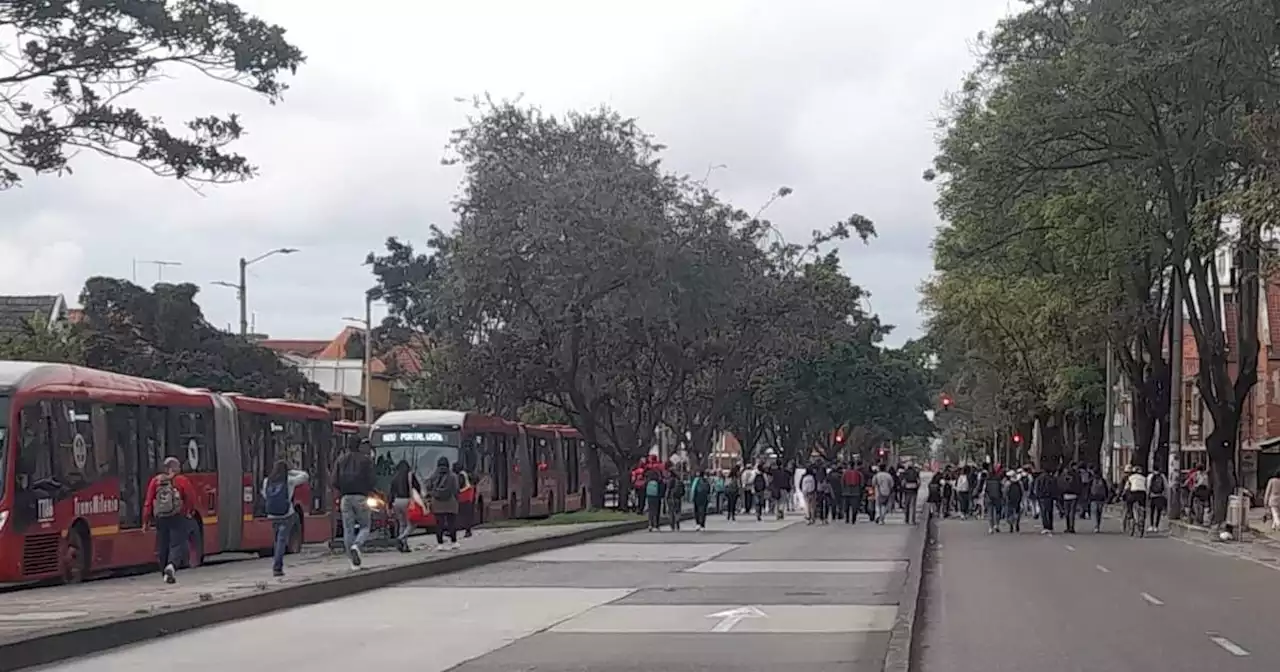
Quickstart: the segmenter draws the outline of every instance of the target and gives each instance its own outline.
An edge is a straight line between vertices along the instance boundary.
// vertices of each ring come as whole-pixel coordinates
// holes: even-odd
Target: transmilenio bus
[[[424,484],[434,471],[438,458],[444,456],[452,463],[461,461],[465,469],[475,477],[477,523],[502,518],[527,518],[583,509],[587,503],[582,437],[575,428],[564,426],[530,425],[467,412],[426,409],[394,411],[382,414],[372,426],[371,432],[380,489],[386,490],[395,464],[402,460],[408,461]]]
[[[325,409],[281,400],[266,400],[212,392],[64,364],[0,361],[0,584],[58,578],[75,583],[98,571],[155,563],[155,533],[142,528],[143,497],[148,483],[166,457],[177,457],[200,496],[189,542],[189,562],[198,565],[205,555],[223,552],[271,552],[272,534],[259,486],[277,458],[311,474],[311,483],[296,489],[293,503],[301,521],[289,543],[294,553],[304,544],[330,539],[327,459],[334,441],[331,418]]]

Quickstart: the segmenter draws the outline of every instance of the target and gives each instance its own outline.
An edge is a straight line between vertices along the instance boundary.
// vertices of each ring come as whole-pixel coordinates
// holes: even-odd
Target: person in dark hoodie
[[[993,472],[982,479],[983,495],[983,505],[988,518],[989,526],[988,534],[994,534],[999,532],[999,525],[1003,517],[1004,493],[1002,483],[1002,474]]]
[[[410,547],[408,540],[415,528],[409,517],[409,507],[415,496],[421,498],[421,485],[416,475],[412,471],[408,461],[402,460],[396,466],[391,480],[388,494],[391,501],[391,505],[397,522],[398,530],[396,541],[398,550],[402,552],[410,552]]]
[[[458,549],[456,521],[459,508],[458,496],[460,488],[457,476],[452,472],[448,458],[442,455],[437,461],[437,468],[431,479],[428,487],[431,501],[431,511],[435,519],[438,550],[454,550]],[[445,535],[449,535],[450,545],[446,546],[444,541]]]
[[[1067,469],[1063,469],[1059,477],[1059,490],[1063,503],[1062,509],[1065,532],[1069,534],[1075,534],[1075,524],[1078,514],[1077,507],[1082,491],[1077,464],[1070,464]]]
[[[1039,503],[1042,527],[1041,534],[1052,534],[1054,530],[1054,514],[1055,504],[1059,498],[1059,490],[1056,476],[1051,470],[1044,470],[1037,477],[1034,484],[1035,495]]]

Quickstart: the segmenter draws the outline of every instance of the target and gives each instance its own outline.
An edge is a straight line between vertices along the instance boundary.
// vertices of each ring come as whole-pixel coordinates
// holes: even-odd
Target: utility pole
[[[371,397],[372,387],[372,372],[371,368],[372,358],[372,304],[373,300],[371,292],[366,291],[365,310],[365,318],[364,371],[364,386],[365,422],[370,424],[374,422]]]
[[[1166,491],[1170,493],[1170,518],[1181,518],[1181,504],[1179,491],[1176,486],[1178,482],[1182,439],[1182,396],[1183,380],[1182,371],[1183,349],[1183,303],[1180,277],[1181,261],[1177,261],[1171,279],[1171,294],[1172,312],[1170,340],[1170,373],[1171,385],[1169,397],[1170,405],[1168,417],[1169,427],[1169,437]]]
[[[178,261],[156,260],[142,260],[134,259],[132,266],[132,282],[137,283],[137,268],[139,264],[144,264],[155,265],[157,272],[157,282],[163,282],[163,269],[167,266],[180,266],[183,264]]]
[[[251,259],[239,258],[238,263],[238,282],[215,281],[210,284],[232,288],[236,290],[239,304],[239,333],[243,338],[247,338],[250,332],[249,317],[247,307],[247,267],[276,254],[291,254],[299,251],[295,248],[279,248],[267,252]]]

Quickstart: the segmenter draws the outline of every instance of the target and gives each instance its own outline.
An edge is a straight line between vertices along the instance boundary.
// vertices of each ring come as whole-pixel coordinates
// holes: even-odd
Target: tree
[[[1099,169],[1128,177],[1133,200],[1150,215],[1124,224],[1140,242],[1149,222],[1168,250],[1149,244],[1145,271],[1153,271],[1167,251],[1172,274],[1185,289],[1183,306],[1201,360],[1196,382],[1214,425],[1206,443],[1214,480],[1216,520],[1225,517],[1225,498],[1232,488],[1234,443],[1242,408],[1256,380],[1259,256],[1268,220],[1242,216],[1238,232],[1227,225],[1238,195],[1256,179],[1260,161],[1242,130],[1249,115],[1274,111],[1277,103],[1277,17],[1280,7],[1264,0],[1198,2],[1191,0],[1125,2],[1038,0],[1026,11],[1001,23],[991,37],[979,71],[966,87],[986,110],[984,142],[973,146],[982,158],[969,169],[987,171],[987,183],[1004,187],[985,191],[990,201],[1007,205],[1025,189],[1066,193],[1065,183],[1090,177]],[[1231,301],[1224,301],[1218,285],[1217,253],[1225,244],[1237,250],[1239,284]],[[1231,355],[1236,366],[1229,368],[1224,309],[1233,304],[1239,341]],[[1143,297],[1139,281],[1134,299],[1149,300],[1164,293],[1162,273],[1152,273],[1151,292]]]
[[[78,364],[84,360],[82,331],[74,325],[55,325],[51,327],[47,318],[40,315],[34,315],[22,323],[20,332],[0,337],[0,359],[7,360],[32,361]]]
[[[323,403],[326,397],[320,388],[282,360],[273,352],[215,328],[207,322],[194,299],[199,289],[193,284],[158,284],[150,291],[123,280],[95,276],[87,281],[79,301],[84,307],[84,363],[91,367],[124,374],[166,381],[189,387],[239,393],[262,398],[287,398],[309,403]]]
[[[0,190],[19,184],[22,169],[36,174],[69,172],[73,155],[82,149],[141,165],[158,175],[193,182],[242,180],[253,176],[255,170],[246,158],[225,150],[245,132],[237,116],[202,116],[186,122],[187,135],[174,134],[164,123],[127,104],[128,96],[185,65],[215,80],[254,91],[275,103],[286,88],[279,76],[295,72],[304,59],[300,50],[286,41],[284,29],[246,14],[232,2],[213,0],[159,2],[152,0],[9,0],[0,3],[0,26],[14,40],[3,47],[7,69],[0,68],[0,85],[6,92],[0,103]]]

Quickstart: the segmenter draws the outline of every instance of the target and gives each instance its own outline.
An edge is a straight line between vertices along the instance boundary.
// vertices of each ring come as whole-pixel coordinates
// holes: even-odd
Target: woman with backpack
[[[272,572],[275,577],[284,577],[284,557],[293,527],[296,523],[293,495],[296,487],[309,481],[309,475],[304,471],[290,469],[286,460],[277,460],[268,476],[264,479],[262,490],[267,516],[272,523],[274,537],[273,560]]]
[[[458,496],[460,488],[457,476],[451,471],[449,459],[442,455],[437,461],[437,468],[429,483],[430,507],[436,523],[435,530],[438,550],[454,550],[458,549],[456,521],[459,508]],[[444,539],[448,534],[451,545],[446,546]]]
[[[739,497],[741,490],[741,476],[738,465],[732,466],[724,483],[724,492],[726,500],[725,509],[727,520],[736,520],[736,516]]]
[[[396,466],[390,483],[389,496],[399,531],[396,541],[397,547],[400,552],[410,552],[408,540],[415,527],[409,516],[409,510],[411,502],[416,501],[422,506],[421,485],[407,461],[401,460]]]
[[[662,507],[662,499],[664,483],[661,479],[661,473],[655,469],[646,470],[644,490],[644,506],[648,516],[648,530],[655,532],[660,530],[660,526]]]
[[[705,472],[700,469],[692,481],[692,501],[696,526],[698,530],[705,530],[707,516],[711,494],[711,484]]]
[[[472,529],[475,523],[476,512],[475,507],[476,491],[470,474],[466,471],[460,461],[453,464],[453,471],[458,480],[459,486],[458,503],[459,501],[458,527],[464,531],[464,538],[470,538],[472,534]]]
[[[673,464],[667,463],[665,471],[667,478],[665,492],[665,505],[669,524],[673,532],[680,530],[681,515],[683,511],[683,503],[685,495],[685,487],[683,479],[676,471]]]

